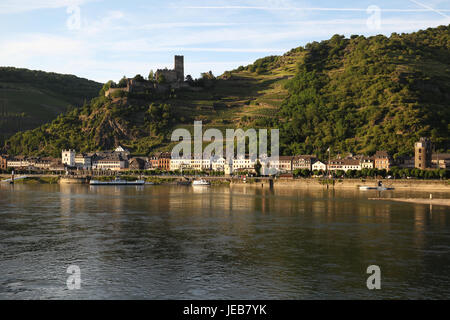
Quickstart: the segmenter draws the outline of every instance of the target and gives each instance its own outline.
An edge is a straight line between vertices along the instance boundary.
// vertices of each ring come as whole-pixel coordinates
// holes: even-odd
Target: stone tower
[[[427,138],[420,138],[420,141],[415,144],[415,168],[421,169],[423,170],[431,167],[432,157],[432,146],[431,141]]]
[[[76,154],[75,150],[74,150],[68,149],[70,150],[63,150],[62,153],[62,163],[70,167],[75,167],[76,163],[75,162],[75,158]]]
[[[184,81],[184,56],[177,56],[176,54],[175,59],[175,70],[177,77],[177,81],[182,82]]]

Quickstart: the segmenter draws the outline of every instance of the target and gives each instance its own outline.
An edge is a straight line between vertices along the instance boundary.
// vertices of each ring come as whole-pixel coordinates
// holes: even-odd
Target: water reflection
[[[81,185],[0,186],[0,268],[4,271],[0,276],[0,298],[38,297],[43,298],[66,297],[71,298],[233,298],[237,299],[368,298],[449,297],[450,254],[450,233],[449,210],[444,207],[419,205],[371,201],[377,194],[355,190],[285,189],[254,188],[249,186],[196,188],[180,186],[151,186],[139,187],[123,186],[93,187]],[[66,267],[73,263],[80,265],[85,275],[85,289],[75,293],[64,291]],[[372,264],[381,265],[384,277],[382,292],[369,292],[365,286],[365,269]],[[425,197],[421,192],[394,192],[387,196],[404,197]],[[43,279],[37,281],[34,269],[44,270]]]

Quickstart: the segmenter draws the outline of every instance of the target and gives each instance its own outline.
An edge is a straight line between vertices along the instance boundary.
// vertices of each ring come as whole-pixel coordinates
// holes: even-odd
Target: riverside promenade
[[[236,186],[252,186],[258,188],[314,188],[337,189],[358,189],[362,186],[377,186],[378,182],[382,181],[383,185],[398,190],[425,191],[444,192],[450,192],[450,180],[432,180],[400,179],[396,180],[392,179],[340,179],[328,180],[317,178],[271,178],[265,177],[253,178],[233,177],[202,177],[205,179],[217,184],[229,184],[231,187]],[[73,183],[79,182],[81,184],[88,183],[90,176],[75,176],[36,174],[27,174],[28,178],[23,181],[25,184],[27,179],[34,180],[41,179],[41,183],[45,183],[46,179],[62,181],[70,181]],[[199,177],[191,176],[157,175],[153,176],[139,175],[130,175],[133,177],[145,179],[149,181],[154,180],[160,180],[160,184],[176,184],[180,182],[197,179]],[[1,174],[0,180],[6,180],[12,176],[5,174]]]

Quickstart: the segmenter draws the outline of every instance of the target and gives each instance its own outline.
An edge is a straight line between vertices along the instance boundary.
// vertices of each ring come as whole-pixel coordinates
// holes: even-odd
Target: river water
[[[367,200],[374,197],[429,197],[429,193],[421,192],[391,191],[382,193],[375,191],[303,189],[260,189],[249,187],[189,187],[167,186],[125,187],[92,187],[84,185],[0,185],[0,299],[386,299],[427,299],[450,298],[450,209],[446,207]],[[368,276],[367,269],[371,264],[381,267],[381,290],[368,290],[366,283]],[[81,286],[79,290],[69,290],[66,283],[69,276],[66,269],[72,265],[80,267]],[[446,198],[448,194],[433,193],[435,198]]]

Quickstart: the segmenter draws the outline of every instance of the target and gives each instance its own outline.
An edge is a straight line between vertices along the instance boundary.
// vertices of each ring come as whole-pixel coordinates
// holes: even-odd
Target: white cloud
[[[108,11],[104,17],[98,20],[92,21],[84,20],[81,28],[79,31],[88,35],[92,35],[103,32],[110,32],[113,30],[117,29],[118,24],[117,20],[124,20],[125,14],[121,11]]]
[[[202,9],[207,10],[252,10],[275,11],[314,11],[349,12],[366,12],[368,8],[343,8],[321,7],[290,7],[268,6],[185,6],[180,9],[194,9],[198,10]],[[438,10],[430,8],[414,9],[395,9],[381,8],[382,12],[431,12]],[[450,10],[446,9],[439,9],[439,11],[444,12],[450,12]]]
[[[84,53],[83,44],[82,42],[74,39],[60,36],[56,36],[45,34],[33,34],[29,35],[23,36],[18,39],[10,40],[3,40],[0,44],[0,60],[6,60],[9,58],[40,56],[38,55],[56,56],[70,54],[80,54]]]
[[[41,9],[53,9],[66,7],[71,6],[77,6],[96,0],[2,0],[0,4],[0,14],[6,14],[19,13],[23,12],[36,10]]]

